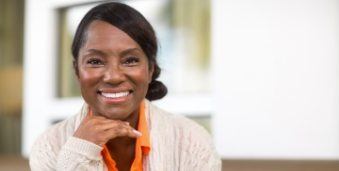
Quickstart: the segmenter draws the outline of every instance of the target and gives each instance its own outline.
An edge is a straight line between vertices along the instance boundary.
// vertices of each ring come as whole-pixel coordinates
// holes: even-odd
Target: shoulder
[[[161,109],[151,104],[150,103],[149,107],[154,134],[153,135],[157,136],[157,140],[162,142],[159,144],[164,144],[168,147],[172,147],[171,151],[175,153],[180,156],[183,167],[192,166],[198,166],[207,170],[219,170],[221,163],[220,158],[215,149],[212,137],[202,126],[198,124],[194,121],[181,115],[172,114]],[[192,169],[199,169],[199,168]]]
[[[211,135],[207,132],[205,128],[198,124],[194,121],[182,115],[174,114],[173,114],[162,109],[150,103],[149,106],[149,111],[151,119],[152,125],[155,125],[161,127],[168,127],[173,129],[176,131],[180,131],[182,136],[192,136],[192,138],[207,139],[211,139]]]
[[[72,132],[74,130],[75,116],[72,117],[55,124],[51,126],[38,137],[35,142],[33,146],[33,147],[37,145],[44,144],[56,145],[63,142]]]
[[[38,166],[45,168],[53,167],[55,164],[57,156],[61,148],[68,138],[72,136],[77,126],[80,119],[81,119],[82,111],[77,114],[69,118],[51,126],[43,133],[37,138],[31,149],[29,157],[30,166],[34,168]]]

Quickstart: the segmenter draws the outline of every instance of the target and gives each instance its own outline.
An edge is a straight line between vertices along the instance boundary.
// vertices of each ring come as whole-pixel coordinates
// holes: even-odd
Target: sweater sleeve
[[[215,149],[212,139],[208,132],[200,126],[194,123],[195,124],[191,124],[185,125],[190,127],[192,129],[186,129],[182,131],[185,132],[181,143],[183,144],[182,155],[181,168],[185,168],[182,170],[191,170],[202,171],[206,170],[211,171],[221,171],[221,160]]]
[[[60,151],[57,158],[57,171],[103,171],[105,168],[105,166],[102,159],[101,153],[102,147],[99,146],[91,142],[81,139],[74,137],[70,137],[67,141],[63,146]]]
[[[46,135],[40,137],[33,146],[30,155],[30,159],[29,163],[32,171],[88,171],[103,171],[106,167],[103,161],[100,153],[102,149],[102,147],[88,141],[73,137],[68,138],[65,144],[60,147],[58,147],[56,139],[47,138]]]
[[[221,171],[221,160],[215,149],[211,139],[211,137],[206,137],[207,142],[203,142],[200,144],[195,144],[197,145],[195,150],[191,153],[194,154],[191,156],[196,156],[195,160],[197,160],[195,167],[195,170],[202,170],[217,171]]]
[[[56,151],[54,151],[53,147],[46,141],[46,137],[45,135],[41,135],[34,144],[32,148],[30,153],[29,160],[30,169],[33,171],[50,171],[55,170],[56,158]]]

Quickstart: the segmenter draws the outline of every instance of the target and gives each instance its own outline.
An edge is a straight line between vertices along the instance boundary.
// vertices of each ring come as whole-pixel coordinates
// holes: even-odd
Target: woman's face
[[[91,23],[86,33],[86,40],[82,48],[80,49],[77,63],[78,65],[78,77],[81,88],[82,96],[92,109],[94,114],[104,116],[111,119],[128,120],[132,113],[137,113],[140,102],[145,98],[153,72],[153,66],[149,67],[148,59],[141,48],[131,37],[121,30],[114,26],[102,21],[96,20]]]

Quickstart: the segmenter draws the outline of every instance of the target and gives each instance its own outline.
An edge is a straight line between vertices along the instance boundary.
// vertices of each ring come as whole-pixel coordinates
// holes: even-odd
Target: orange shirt
[[[143,169],[142,159],[143,155],[148,155],[150,150],[150,140],[149,135],[148,128],[145,115],[145,110],[144,101],[142,101],[140,106],[139,113],[138,129],[137,130],[142,133],[142,137],[137,138],[135,148],[135,157],[131,167],[130,171],[142,171]],[[109,171],[118,171],[117,167],[116,169],[116,164],[113,158],[112,158],[106,145],[104,145],[101,153],[107,166]]]

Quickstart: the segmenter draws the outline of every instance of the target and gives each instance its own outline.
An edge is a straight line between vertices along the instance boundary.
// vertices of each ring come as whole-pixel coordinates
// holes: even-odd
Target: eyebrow
[[[95,49],[88,49],[87,51],[86,49],[85,56],[92,53],[103,55],[104,55],[106,54],[102,51]]]
[[[122,51],[122,52],[119,53],[119,55],[123,56],[134,51],[144,52],[139,48],[135,47],[134,48],[130,48]],[[86,55],[92,53],[100,54],[101,55],[105,56],[108,54],[100,50],[94,49],[88,49],[86,53],[85,53]]]
[[[125,50],[120,53],[120,55],[124,56],[125,55],[134,51],[137,51],[142,52],[142,50],[136,47],[134,48],[130,48]]]

